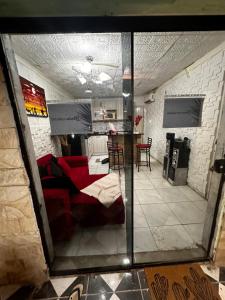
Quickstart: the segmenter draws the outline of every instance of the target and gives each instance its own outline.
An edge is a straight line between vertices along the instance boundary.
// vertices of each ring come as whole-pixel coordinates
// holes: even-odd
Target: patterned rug
[[[217,300],[221,299],[215,286],[211,284],[210,280],[208,278],[203,272],[199,264],[183,264],[182,265],[178,265],[157,267],[145,268],[145,272],[147,279],[151,295],[151,299],[158,300]]]

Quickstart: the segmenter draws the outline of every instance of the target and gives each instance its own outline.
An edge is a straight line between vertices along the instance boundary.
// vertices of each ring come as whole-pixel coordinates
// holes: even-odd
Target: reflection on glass
[[[202,121],[207,123],[207,117],[201,114],[202,104],[207,106],[207,95],[211,95],[211,90],[206,87],[211,83],[210,75],[206,79],[205,74],[215,67],[214,55],[209,52],[225,41],[225,32],[136,32],[134,38],[134,140],[136,155],[136,164],[134,168],[134,250],[135,263],[180,261],[203,258],[206,254],[203,236],[203,229],[206,218],[206,210],[209,200],[206,194],[208,188],[210,175],[209,170],[212,142],[208,135],[208,140],[200,140],[204,131],[204,126],[200,127]],[[205,228],[205,235],[209,237],[211,225]],[[199,152],[199,148],[208,150]],[[150,167],[148,162],[150,152]],[[217,64],[222,66],[218,59]]]
[[[46,120],[40,119],[28,118],[31,130],[35,150],[39,151],[40,142],[36,137],[40,135],[45,147],[40,153],[36,153],[47,213],[55,251],[54,270],[66,270],[119,265],[129,265],[131,261],[131,252],[127,247],[131,245],[130,235],[126,232],[131,229],[131,207],[131,163],[130,149],[132,124],[131,58],[131,38],[129,33],[110,33],[82,34],[76,33],[69,34],[11,36],[15,52],[19,74],[44,89],[48,108],[49,116]],[[38,63],[38,73],[30,65],[30,61]],[[48,45],[48,52],[44,51],[43,44]],[[36,102],[40,100],[33,97]]]

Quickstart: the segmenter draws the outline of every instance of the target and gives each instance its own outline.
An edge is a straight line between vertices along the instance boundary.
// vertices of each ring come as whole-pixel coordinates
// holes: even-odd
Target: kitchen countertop
[[[131,133],[123,131],[118,131],[116,135],[112,134],[114,135],[107,133],[109,132],[93,132],[81,134],[76,134],[75,132],[75,135],[86,136],[84,137],[99,136],[118,136],[127,135]],[[135,132],[135,133],[132,134],[134,135],[143,135],[143,133],[139,133]],[[51,133],[51,136],[61,136],[59,135],[52,135]]]
[[[125,135],[130,134],[130,133],[123,131],[118,131],[117,134],[110,134],[107,132],[95,132],[87,134],[87,136],[94,136],[103,135],[112,136]],[[139,133],[135,132],[135,133],[132,134],[134,135],[143,135],[143,133]]]

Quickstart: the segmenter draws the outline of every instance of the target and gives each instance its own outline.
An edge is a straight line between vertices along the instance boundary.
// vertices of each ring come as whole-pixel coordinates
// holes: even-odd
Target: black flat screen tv
[[[171,128],[194,127],[201,127],[202,111],[204,96],[190,96],[186,97],[181,96],[179,97],[166,97],[164,103],[163,128]]]

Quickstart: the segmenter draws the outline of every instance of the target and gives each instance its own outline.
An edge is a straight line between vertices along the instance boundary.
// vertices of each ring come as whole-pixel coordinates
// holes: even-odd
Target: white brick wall
[[[157,159],[162,162],[165,151],[166,139],[166,132],[175,132],[177,137],[183,137],[187,136],[191,141],[191,149],[188,178],[188,184],[194,189],[203,195],[205,194],[207,181],[208,172],[210,165],[210,156],[212,149],[221,99],[224,72],[225,68],[225,42],[193,64],[188,69],[183,71],[170,80],[165,83],[157,89],[155,96],[156,100],[154,103],[145,106],[146,110],[145,123],[145,139],[148,135],[153,138],[152,155]],[[203,106],[202,119],[202,126],[197,128],[162,128],[163,121],[164,99],[165,94],[171,95],[178,94],[206,94]]]
[[[36,159],[48,153],[52,153],[54,155],[59,156],[61,155],[61,151],[59,143],[57,139],[51,137],[50,132],[50,127],[49,118],[28,117],[30,127],[35,151]],[[20,57],[16,55],[16,61],[18,69],[19,75],[27,79],[43,88],[44,88],[45,92],[46,100],[59,100],[72,99],[73,97],[68,93],[59,87],[47,78],[36,68],[26,61]]]

